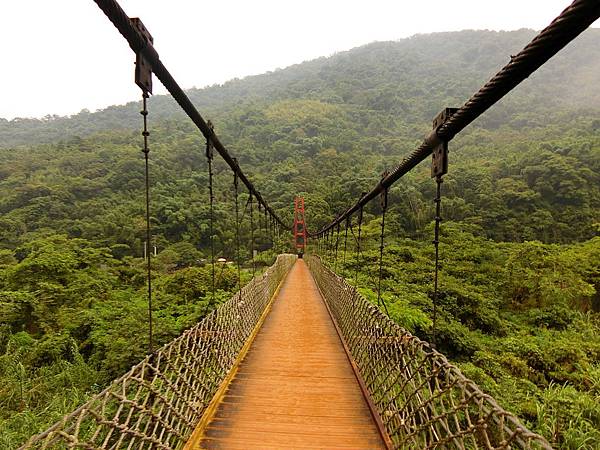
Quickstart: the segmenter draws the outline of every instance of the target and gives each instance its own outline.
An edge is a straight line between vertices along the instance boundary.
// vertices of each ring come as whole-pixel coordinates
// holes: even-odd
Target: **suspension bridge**
[[[160,60],[151,35],[138,18],[129,18],[115,0],[94,0],[136,53],[136,82],[143,92],[143,149],[146,166],[146,235],[150,243],[150,191],[148,179],[149,137],[146,100],[152,92],[152,74],[158,78],[205,137],[210,187],[210,206],[213,210],[212,165],[215,149],[232,170],[236,197],[236,233],[239,250],[239,213],[238,194],[240,181],[248,191],[252,227],[251,250],[254,250],[254,202],[271,236],[291,231],[298,254],[281,254],[272,266],[236,292],[233,297],[208,314],[202,321],[159,349],[154,348],[152,333],[152,254],[147,251],[149,348],[148,356],[94,397],[45,431],[29,439],[21,449],[69,448],[95,449],[308,448],[395,448],[418,449],[449,448],[467,449],[552,448],[543,437],[528,430],[515,416],[501,407],[432,346],[407,332],[390,319],[380,291],[388,188],[429,156],[436,186],[435,249],[433,299],[434,334],[436,313],[439,230],[441,218],[441,185],[448,168],[448,143],[461,131],[593,23],[600,15],[599,0],[576,0],[459,108],[446,108],[434,119],[433,129],[422,144],[390,171],[385,172],[375,187],[319,231],[308,233],[304,219],[304,201],[296,198],[294,224],[289,227],[263,197],[217,137],[211,122],[206,122]],[[380,199],[382,214],[377,305],[368,301],[344,279],[331,270],[342,251],[341,230],[343,225],[343,254],[347,249],[348,230],[352,232],[360,262],[363,207],[375,199]],[[214,293],[214,247],[212,253]]]

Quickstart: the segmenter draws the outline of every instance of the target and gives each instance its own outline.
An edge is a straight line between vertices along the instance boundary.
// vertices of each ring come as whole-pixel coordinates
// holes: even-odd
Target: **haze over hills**
[[[342,106],[348,114],[363,109],[391,114],[409,124],[427,124],[443,105],[460,105],[499,69],[536,34],[533,30],[525,29],[511,32],[467,31],[419,35],[393,42],[378,42],[261,75],[232,80],[220,86],[187,90],[188,94],[201,113],[208,117],[220,116],[245,105],[266,105],[286,99],[310,99]],[[492,126],[515,121],[514,113],[556,114],[557,110],[594,110],[600,108],[600,90],[596,79],[600,69],[600,29],[589,29],[551,60],[481,119],[480,126]],[[0,146],[6,147],[23,143],[50,142],[70,136],[84,136],[98,130],[134,128],[138,125],[137,101],[123,106],[112,106],[95,113],[85,111],[70,117],[47,116],[43,119],[0,119]],[[156,96],[151,101],[153,120],[183,116],[169,96]],[[527,119],[521,116],[514,123],[519,125],[527,124]]]

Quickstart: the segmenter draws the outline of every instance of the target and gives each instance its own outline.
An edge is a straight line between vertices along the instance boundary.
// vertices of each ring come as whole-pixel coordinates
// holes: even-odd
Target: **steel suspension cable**
[[[345,230],[344,243],[343,260],[343,264],[345,268],[346,261],[347,241],[348,234],[348,230],[350,225],[351,218],[349,215],[346,219],[345,224]]]
[[[381,236],[380,234],[379,259],[378,288],[377,295],[377,302],[378,306],[383,305],[385,312],[389,315],[388,309],[386,304],[382,297],[381,292],[381,287],[383,267],[384,242],[385,230],[385,220],[388,203],[388,189],[385,189],[382,195],[381,203],[382,209]]]
[[[206,140],[206,154],[208,170],[209,182],[209,235],[211,251],[211,260],[212,300],[213,304],[215,300],[215,258],[214,235],[214,202],[213,179],[212,162],[214,155],[212,141],[208,137]],[[212,131],[212,124],[209,120],[208,125]]]
[[[335,243],[335,263],[334,268],[335,266],[335,270],[337,273],[338,255],[339,238],[340,230],[340,224],[338,224],[337,229],[337,233]]]
[[[362,205],[359,210],[358,217],[358,234],[356,242],[357,243],[356,252],[356,257],[355,280],[355,288],[358,288],[358,277],[360,265],[361,247],[361,235],[363,215],[363,210]]]
[[[264,210],[260,208],[259,212],[260,220],[259,218],[260,241],[258,246],[257,247],[257,251],[261,251],[260,249],[266,246],[268,240],[268,236],[266,234],[266,217],[264,214]]]
[[[274,249],[273,229],[273,224],[271,215],[269,214],[268,218],[269,222],[268,227],[268,238],[270,241],[271,250],[272,249]]]
[[[252,192],[250,192],[249,199],[250,216],[251,230],[251,254],[252,268],[252,272],[253,278],[255,275],[256,267],[255,263],[254,252],[255,246],[254,227],[253,204],[253,199]]]
[[[145,181],[146,235],[146,251],[147,281],[148,315],[148,343],[149,353],[153,353],[153,328],[152,305],[152,278],[151,249],[151,233],[150,210],[150,193],[149,170],[149,152],[148,141],[149,133],[147,125],[147,118],[148,114],[147,105],[147,100],[149,96],[148,92],[144,90],[142,96],[142,109],[140,113],[143,117],[143,150],[145,165]]]
[[[273,223],[273,219],[271,215],[269,213],[269,236],[271,243],[271,247],[274,251],[275,248],[274,231]]]
[[[434,236],[435,258],[434,281],[433,306],[432,329],[432,344],[436,346],[437,317],[438,291],[439,255],[439,237],[441,217],[441,185],[443,181],[442,176],[436,176],[436,196],[434,200],[435,204],[435,221]]]
[[[258,242],[256,246],[258,253],[260,246],[262,230],[262,215],[261,204],[257,202],[257,210],[258,208],[257,215],[258,224],[257,229],[257,242]]]
[[[265,245],[268,246],[269,244],[269,221],[268,212],[266,208],[264,210],[264,223],[265,241]]]
[[[270,241],[269,226],[269,218],[267,210],[265,208],[264,212],[265,234],[265,244],[268,249],[272,248],[271,247]]]
[[[324,235],[321,235],[319,238],[319,252],[321,255],[323,259],[324,257]]]

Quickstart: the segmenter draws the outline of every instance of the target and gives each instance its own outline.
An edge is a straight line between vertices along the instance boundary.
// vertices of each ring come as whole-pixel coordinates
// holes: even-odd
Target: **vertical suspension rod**
[[[120,5],[117,0],[93,0],[126,40],[133,51],[142,55],[151,68],[153,72],[170,94],[196,126],[205,138],[210,138],[216,150],[234,172],[238,173],[239,179],[253,194],[273,215],[279,224],[286,229],[291,229],[275,212],[267,203],[233,158],[214,132],[209,128],[208,124],[200,114],[192,102],[167,69],[161,60],[159,55],[152,43],[147,40],[134,25]]]
[[[381,180],[369,193],[364,195],[341,215],[319,231],[324,232],[371,201],[387,187],[388,188],[430,155],[437,146],[452,139],[466,127],[534,72],[591,25],[600,17],[600,0],[575,0],[528,44],[520,52],[510,57],[510,61],[464,103],[447,122],[427,135],[421,144],[395,167],[385,179]]]
[[[249,192],[250,221],[251,223],[251,250],[252,270],[252,274],[254,279],[256,268],[254,254],[254,244],[255,246],[254,237],[254,228],[253,205],[253,199],[252,192]]]
[[[339,240],[340,228],[340,224],[338,223],[337,227],[337,231],[335,243],[335,263],[334,268],[335,266],[335,270],[337,273],[338,255]]]
[[[343,259],[343,264],[345,268],[346,260],[347,243],[348,231],[350,226],[351,216],[346,217],[345,230],[344,244]]]
[[[378,305],[383,305],[385,312],[389,315],[388,309],[386,304],[383,300],[381,294],[382,271],[383,265],[384,242],[385,228],[385,220],[388,203],[388,189],[386,188],[382,194],[382,199],[381,203],[382,209],[382,218],[381,229],[380,244],[379,265],[378,284],[377,301]]]
[[[235,204],[236,233],[236,258],[237,268],[238,282],[240,297],[241,299],[241,289],[242,291],[241,281],[240,240],[240,230],[239,207],[239,188],[238,177],[236,172],[234,172],[234,182]]]
[[[361,235],[363,215],[363,208],[362,205],[359,209],[358,220],[358,229],[357,244],[356,251],[357,255],[356,259],[355,278],[355,289],[359,288],[358,287],[358,277],[360,264],[361,246]]]
[[[433,305],[433,315],[432,344],[436,346],[436,326],[437,314],[438,292],[439,255],[439,237],[441,217],[441,185],[443,181],[441,176],[436,176],[436,196],[434,200],[436,209],[435,218],[434,241],[433,241],[435,249],[435,261],[434,282]]]
[[[148,114],[147,105],[147,100],[149,96],[148,92],[144,90],[142,96],[142,110],[140,113],[143,117],[143,149],[145,164],[145,187],[146,219],[146,255],[147,277],[148,318],[148,344],[149,352],[153,353],[153,329],[152,306],[152,284],[151,243],[150,203],[149,163],[149,151],[148,142],[149,132],[147,126],[147,118]]]
[[[214,304],[215,296],[215,258],[214,235],[214,202],[213,179],[212,163],[213,157],[213,146],[210,138],[206,138],[206,155],[208,168],[209,182],[209,206],[210,210],[209,215],[209,227],[211,254],[211,271],[212,301]],[[212,131],[212,125],[209,120],[208,125]]]

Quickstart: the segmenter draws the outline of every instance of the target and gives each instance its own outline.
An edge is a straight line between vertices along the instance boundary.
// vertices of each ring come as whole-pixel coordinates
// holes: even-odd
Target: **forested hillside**
[[[439,348],[503,404],[558,446],[566,448],[598,448],[600,437],[600,195],[600,30],[591,28],[451,143],[450,171],[444,182],[442,260],[442,313]],[[146,350],[143,249],[144,205],[139,103],[65,117],[0,121],[0,448],[11,448],[51,423],[140,359]],[[315,231],[370,188],[384,170],[397,164],[429,131],[432,118],[444,107],[460,105],[535,34],[531,29],[512,32],[468,31],[417,36],[399,41],[372,44],[270,73],[187,92],[202,114],[215,124],[216,131],[268,202],[289,221],[294,194],[305,195],[309,228]],[[149,100],[153,243],[159,251],[155,261],[157,338],[162,344],[183,331],[236,289],[236,271],[222,267],[215,300],[209,294],[208,178],[202,137],[169,97],[157,96]],[[424,339],[431,338],[432,227],[434,186],[425,163],[391,189],[384,284],[392,318]],[[235,258],[232,175],[222,162],[216,162],[216,244],[218,256]],[[380,210],[376,203],[366,210],[365,240],[366,252],[359,276],[362,292],[372,299]],[[245,212],[243,226],[245,280],[249,279],[249,211]],[[349,246],[345,275],[355,277],[354,246]],[[260,251],[270,247],[266,234],[256,237]],[[261,263],[270,263],[275,252],[260,254]],[[289,240],[281,239],[275,251],[289,248]]]

